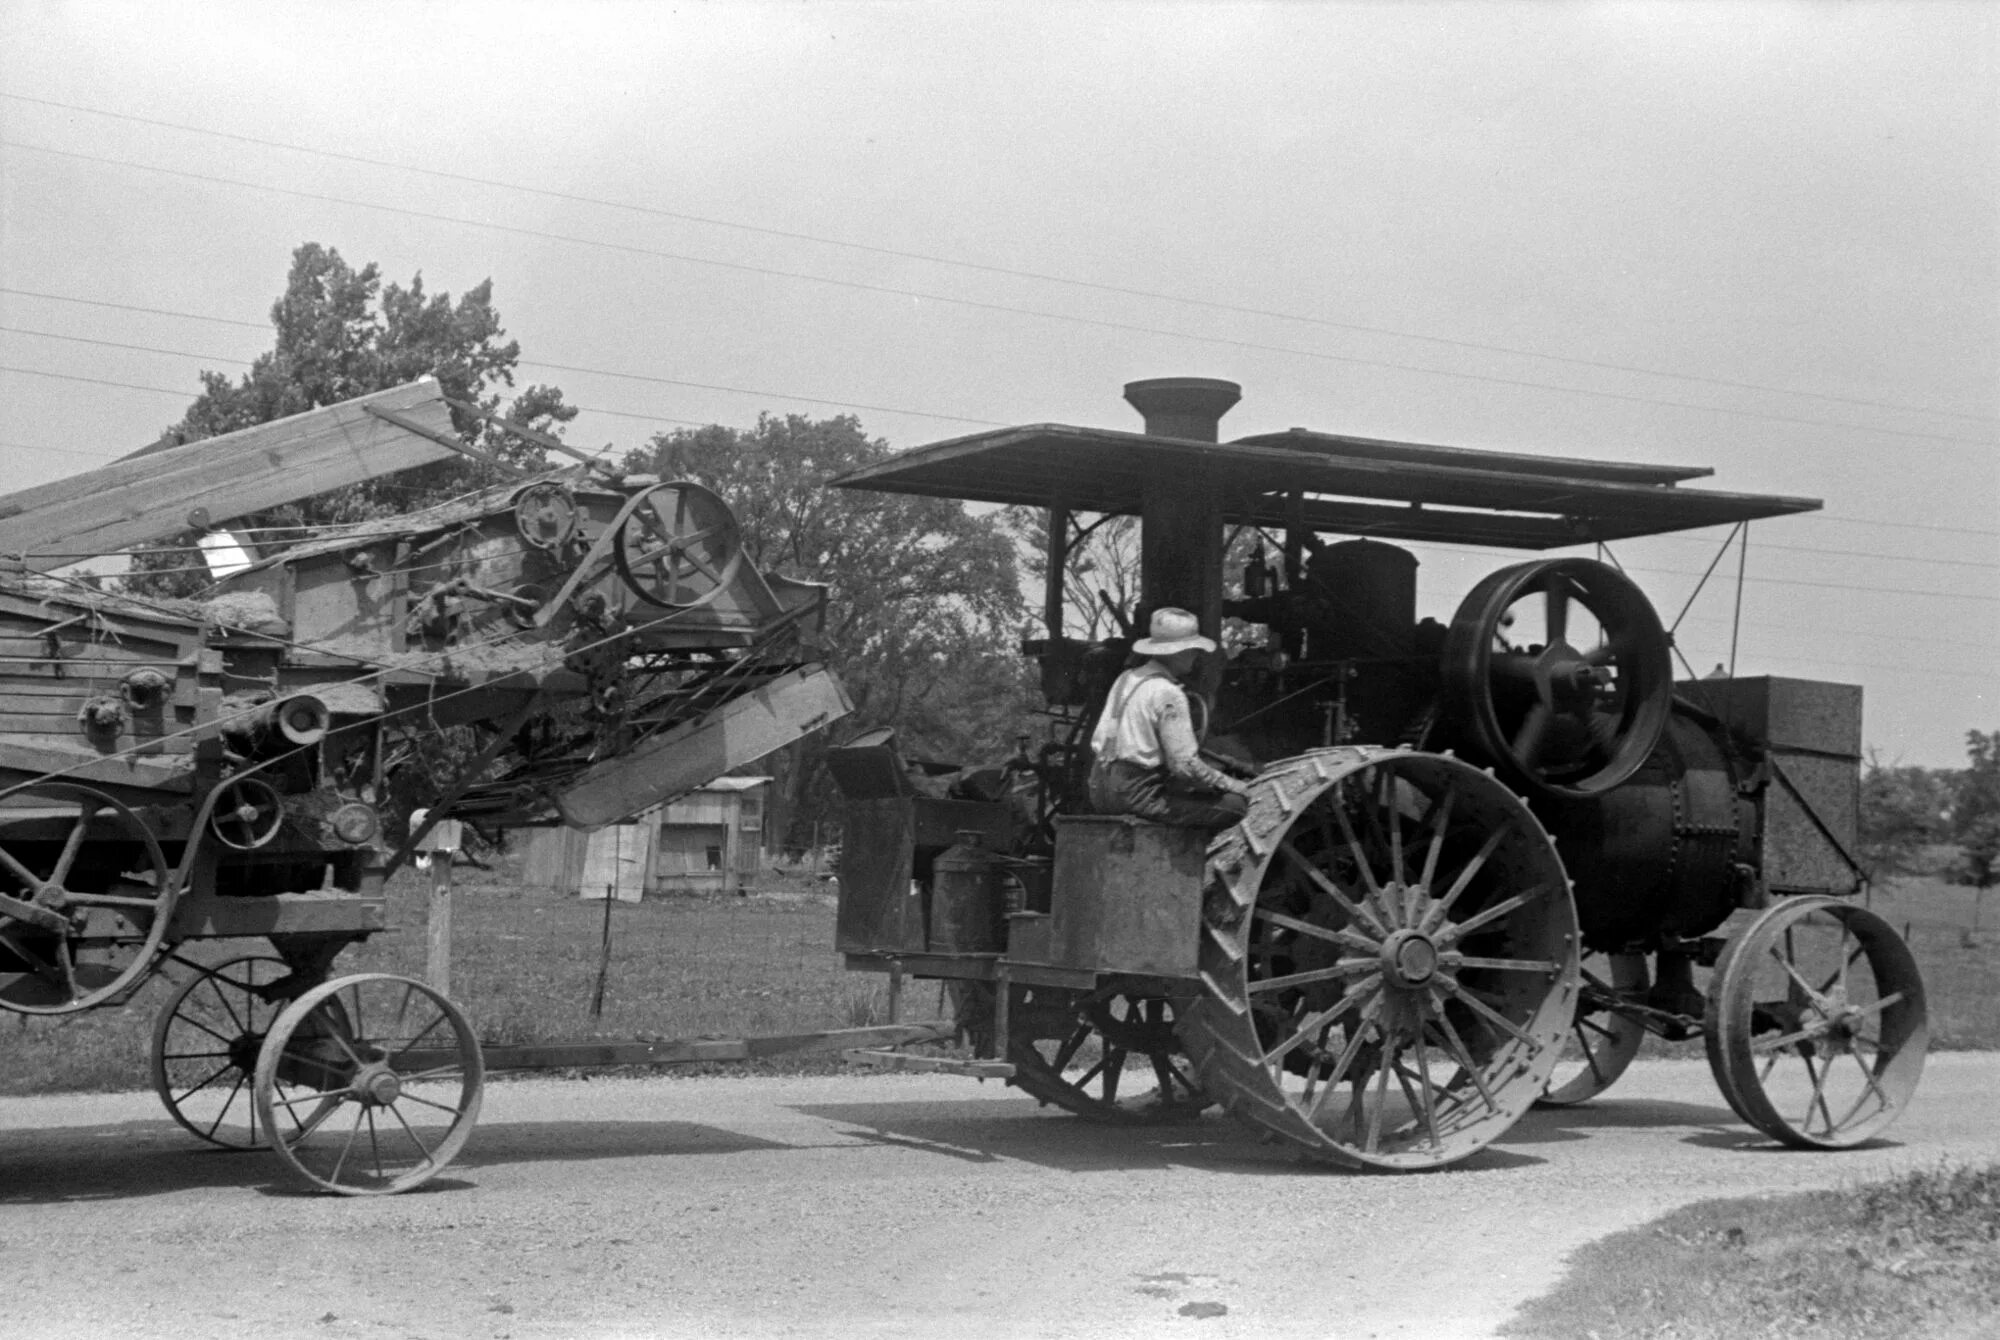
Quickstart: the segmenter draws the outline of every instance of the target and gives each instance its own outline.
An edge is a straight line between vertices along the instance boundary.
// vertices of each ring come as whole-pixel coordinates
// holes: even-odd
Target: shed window
[[[723,866],[723,847],[712,845],[705,848],[707,869],[719,871]]]

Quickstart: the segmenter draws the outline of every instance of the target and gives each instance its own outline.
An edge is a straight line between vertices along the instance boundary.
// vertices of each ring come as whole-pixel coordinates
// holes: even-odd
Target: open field
[[[804,877],[770,874],[750,897],[665,899],[611,905],[611,956],[602,1018],[590,1016],[604,923],[604,903],[524,892],[505,858],[490,872],[461,867],[455,893],[453,992],[485,1039],[514,1042],[637,1036],[755,1035],[873,1024],[886,1018],[887,986],[882,976],[845,973],[833,948],[834,898]],[[1932,879],[1910,879],[1874,891],[1873,906],[1909,936],[1925,976],[1935,1048],[2000,1048],[2000,894],[1989,893],[1981,934],[1973,935],[1974,891]],[[60,1019],[0,1018],[0,1094],[144,1088],[151,1024],[171,988],[156,980],[127,1007]],[[410,870],[392,881],[389,917],[395,930],[342,955],[339,970],[423,974],[427,877]],[[935,1017],[935,988],[915,983],[906,997],[906,1018]],[[254,943],[191,945],[191,955],[208,961],[264,948]],[[793,1072],[839,1067],[837,1059],[766,1063]],[[1696,1042],[1665,1049],[1662,1054],[1700,1054]]]

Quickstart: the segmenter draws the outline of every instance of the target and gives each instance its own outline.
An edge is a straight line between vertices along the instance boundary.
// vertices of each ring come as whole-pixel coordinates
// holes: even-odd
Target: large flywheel
[[[1611,566],[1585,558],[1559,558],[1512,565],[1488,575],[1464,598],[1448,630],[1443,658],[1447,713],[1458,743],[1534,793],[1567,800],[1601,795],[1630,778],[1657,745],[1671,711],[1672,673],[1669,639],[1649,601],[1631,580]]]
[[[1253,783],[1250,814],[1210,847],[1200,966],[1206,992],[1180,1019],[1180,1031],[1204,1089],[1237,1115],[1321,1159],[1360,1168],[1419,1169],[1455,1163],[1497,1139],[1540,1096],[1561,1053],[1578,994],[1578,935],[1568,883],[1552,843],[1523,802],[1486,772],[1449,756],[1402,750],[1346,747],[1318,751],[1274,765]]]

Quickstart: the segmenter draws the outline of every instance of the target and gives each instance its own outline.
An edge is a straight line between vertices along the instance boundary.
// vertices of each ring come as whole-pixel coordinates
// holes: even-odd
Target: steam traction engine
[[[270,1147],[311,1184],[349,1194],[396,1192],[428,1180],[456,1155],[476,1121],[484,1069],[729,1059],[758,1051],[744,1041],[483,1048],[464,1016],[433,984],[380,974],[334,977],[337,955],[384,928],[384,884],[434,823],[451,816],[499,826],[558,822],[594,829],[663,803],[847,713],[838,681],[801,657],[796,628],[821,608],[821,588],[761,573],[746,559],[731,511],[703,487],[578,468],[530,476],[423,511],[333,530],[221,576],[203,599],[174,601],[110,594],[60,570],[65,563],[464,451],[436,383],[426,381],[251,429],[134,458],[0,500],[0,1009],[49,1016],[124,1003],[170,961],[193,971],[160,1012],[152,1060],[156,1088],[177,1122],[214,1145]],[[269,949],[188,958],[189,942],[249,938]],[[840,1038],[763,1039],[762,1053],[841,1044]],[[404,817],[421,802],[429,817],[406,831]]]
[[[878,736],[832,752],[846,807],[838,939],[850,968],[946,981],[977,1054],[967,1061],[872,1052],[856,1059],[1005,1078],[1041,1099],[1106,1122],[1185,1117],[1214,1102],[1315,1157],[1347,1166],[1410,1170],[1454,1163],[1499,1137],[1532,1103],[1579,1103],[1611,1085],[1647,1035],[1704,1039],[1715,1078],[1738,1115],[1783,1143],[1834,1149],[1871,1139],[1912,1096],[1927,1041],[1922,987],[1909,951],[1882,918],[1855,902],[1860,690],[1778,677],[1675,679],[1670,638],[1645,595],[1614,565],[1586,557],[1535,557],[1487,575],[1443,622],[1418,616],[1415,556],[1394,540],[1539,551],[1810,511],[1817,501],[1684,488],[1710,471],[1421,446],[1295,430],[1219,443],[1218,422],[1240,393],[1233,383],[1187,378],[1129,384],[1144,434],[1037,424],[940,442],[844,477],[840,485],[1047,509],[1047,635],[1023,644],[1040,666],[1050,732],[1040,747],[941,788]],[[1089,732],[1147,614],[1164,604],[1192,609],[1225,650],[1196,672],[1209,750],[1257,768],[1248,817],[1219,835],[1086,813]],[[1088,515],[1140,517],[1140,602],[1118,636],[1088,642],[1066,636],[1064,575]]]

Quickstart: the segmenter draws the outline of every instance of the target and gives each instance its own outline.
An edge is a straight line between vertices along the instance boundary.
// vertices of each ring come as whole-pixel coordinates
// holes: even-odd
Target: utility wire
[[[1205,299],[776,228],[368,157],[20,94],[0,93],[11,100],[62,110],[456,182],[795,241],[1110,294],[1175,303],[1207,310],[1269,318],[1333,329],[1419,341],[1448,347],[1531,358],[1576,366],[1866,407],[1992,423],[1994,416],[1801,390],[1556,354]]]
[[[1904,439],[1983,448],[1995,445],[1992,440],[1882,428],[1863,424],[1776,414],[1446,369],[1196,333],[965,298],[952,295],[723,260],[503,224],[182,170],[11,140],[0,140],[0,146],[200,182],[439,222],[504,234],[767,277],[791,279],[844,289],[934,302],[971,309],[1257,352],[1270,353],[1475,382],[1784,423],[1859,432]]]

